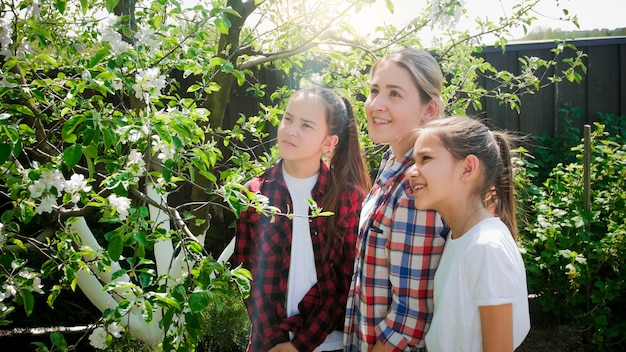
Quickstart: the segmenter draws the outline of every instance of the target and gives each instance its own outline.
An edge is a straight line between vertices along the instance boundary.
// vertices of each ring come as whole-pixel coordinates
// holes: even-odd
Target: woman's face
[[[330,151],[336,142],[337,136],[328,136],[328,127],[326,119],[326,112],[325,105],[322,99],[314,93],[307,93],[295,95],[289,102],[283,117],[277,131],[278,146],[280,157],[287,162],[302,162],[309,163],[317,169],[322,153]]]
[[[379,63],[370,80],[370,93],[365,103],[365,111],[367,116],[369,136],[374,143],[390,144],[397,156],[403,154],[412,147],[413,141],[410,137],[414,129],[424,121],[432,119],[437,113],[437,103],[433,100],[427,103],[422,102],[419,89],[413,81],[411,73],[394,62],[387,61]]]

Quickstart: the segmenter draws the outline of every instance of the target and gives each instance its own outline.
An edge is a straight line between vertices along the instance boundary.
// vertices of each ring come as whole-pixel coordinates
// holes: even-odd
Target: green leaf
[[[214,57],[209,61],[209,65],[208,69],[210,69],[216,66],[220,66],[225,64],[229,62],[223,58],[219,57]]]
[[[81,8],[81,9],[84,16],[86,14],[88,9],[89,9],[88,2],[88,0],[80,0]]]
[[[87,68],[92,68],[98,64],[102,59],[108,55],[109,55],[109,50],[101,48],[96,53],[91,59],[88,64]]]
[[[203,311],[209,304],[210,303],[208,295],[203,291],[199,292],[196,292],[191,294],[189,298],[189,306],[191,310],[191,312],[196,313]]]
[[[35,116],[32,110],[26,106],[22,105],[14,104],[9,106],[12,108],[10,109],[12,109],[20,114],[26,115],[32,117],[34,117]]]
[[[3,143],[1,144],[0,145],[0,164],[3,164],[8,160],[11,153],[11,146],[8,144]]]
[[[86,117],[83,115],[75,115],[68,120],[62,127],[61,135],[63,140],[68,143],[74,143],[78,137],[74,133],[77,127],[85,121]]]
[[[123,247],[123,241],[122,236],[121,236],[117,233],[112,233],[109,239],[107,250],[112,261],[118,261],[122,253]]]
[[[62,14],[64,14],[66,8],[67,2],[64,0],[55,0],[55,4],[54,5],[57,10]]]
[[[215,25],[218,30],[221,34],[228,34],[231,23],[229,19],[224,16],[215,19]]]
[[[179,311],[180,311],[181,307],[179,302],[172,298],[167,296],[163,293],[154,293],[152,296],[156,298],[156,303],[160,306],[164,308],[173,308]]]
[[[35,301],[34,298],[33,294],[29,291],[25,289],[21,289],[20,292],[22,299],[22,303],[26,312],[27,316],[30,316],[34,308]]]
[[[109,13],[113,13],[115,9],[119,2],[119,0],[106,0],[106,8]]]
[[[127,271],[123,269],[120,269],[116,271],[111,275],[111,280],[114,280],[123,276],[127,274]]]
[[[385,3],[387,8],[392,15],[394,12],[394,5],[392,0],[385,0]]]
[[[65,149],[63,153],[63,160],[68,170],[70,170],[79,162],[83,155],[82,150],[82,144],[76,144]]]
[[[63,351],[67,350],[67,343],[63,335],[59,332],[52,332],[50,335],[50,339],[53,345]]]

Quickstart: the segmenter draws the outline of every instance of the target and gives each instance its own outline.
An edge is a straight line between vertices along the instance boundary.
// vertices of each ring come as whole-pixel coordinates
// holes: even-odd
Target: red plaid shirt
[[[353,268],[359,219],[364,193],[357,185],[352,185],[341,194],[341,211],[329,219],[339,222],[340,235],[335,239],[327,259],[323,259],[323,252],[326,247],[326,217],[311,218],[310,229],[318,281],[307,293],[298,307],[300,313],[287,319],[285,303],[291,251],[292,221],[284,216],[277,216],[272,223],[270,217],[259,215],[252,207],[242,213],[236,224],[236,245],[233,257],[235,265],[241,263],[252,272],[253,278],[250,297],[245,301],[252,324],[252,328],[248,351],[267,351],[278,343],[289,342],[289,331],[295,334],[292,343],[299,352],[313,351],[334,330],[343,330],[346,304]],[[282,175],[282,163],[278,163],[259,177],[248,182],[246,187],[253,192],[259,192],[270,199],[270,204],[279,208],[283,212],[293,209],[290,196]],[[322,161],[317,183],[312,191],[312,197],[319,207],[325,208],[321,202],[330,176],[328,167]]]

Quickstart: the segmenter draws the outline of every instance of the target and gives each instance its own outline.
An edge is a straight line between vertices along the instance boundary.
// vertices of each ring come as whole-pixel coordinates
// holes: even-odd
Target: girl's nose
[[[286,125],[286,130],[288,134],[292,136],[296,136],[297,134],[297,128],[293,125],[295,124],[291,124],[287,126]]]

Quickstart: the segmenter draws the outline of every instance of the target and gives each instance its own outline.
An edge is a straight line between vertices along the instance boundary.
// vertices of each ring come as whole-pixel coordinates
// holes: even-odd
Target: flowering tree
[[[378,28],[377,36],[362,38],[344,20],[371,0],[309,2],[305,1],[214,0],[187,5],[176,0],[143,1],[131,0],[82,1],[0,0],[0,251],[0,325],[7,325],[16,306],[32,314],[36,295],[45,294],[51,306],[62,291],[80,289],[102,313],[102,319],[90,337],[92,345],[103,349],[123,333],[130,333],[154,349],[194,349],[199,340],[201,314],[219,295],[231,295],[237,288],[246,296],[250,278],[249,271],[228,265],[229,247],[217,258],[205,250],[206,232],[226,210],[236,215],[250,205],[273,216],[289,216],[241,186],[247,178],[275,161],[275,154],[252,155],[245,141],[267,143],[268,123],[276,123],[287,88],[269,93],[253,71],[269,65],[298,80],[323,82],[355,97],[365,91],[367,66],[387,50],[402,46],[421,46],[420,32],[460,15],[461,1],[436,1],[407,26]],[[433,48],[449,77],[446,94],[451,111],[460,112],[491,96],[515,106],[519,92],[540,88],[536,69],[557,65],[558,60],[529,60],[522,75],[505,74],[468,54],[484,45],[480,35],[451,31]],[[255,116],[243,116],[235,126],[225,126],[224,118],[234,84],[246,85],[249,93],[270,102]],[[529,12],[537,1],[521,1],[512,17],[503,17],[500,23],[480,22],[482,34],[496,34],[505,45],[509,28],[533,22]],[[578,79],[579,55],[549,79]],[[488,74],[499,84],[491,91],[476,84],[479,73]],[[185,204],[173,204],[169,195],[190,188],[191,199]],[[39,268],[28,263],[29,252],[41,252],[48,260]],[[326,64],[322,71],[310,72],[305,64],[310,59]],[[61,279],[46,286],[41,283],[55,275]],[[515,94],[502,93],[502,87],[515,87]],[[387,7],[393,11],[393,2],[386,0]]]

